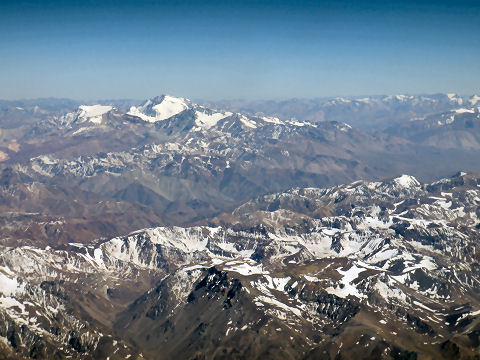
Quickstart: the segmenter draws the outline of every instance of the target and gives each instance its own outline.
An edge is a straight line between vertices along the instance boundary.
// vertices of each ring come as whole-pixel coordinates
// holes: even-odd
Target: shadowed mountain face
[[[110,237],[154,224],[188,225],[233,209],[239,204],[262,194],[285,190],[297,186],[313,187],[328,186],[363,179],[379,179],[402,173],[409,173],[424,181],[431,181],[462,170],[480,171],[478,133],[478,110],[474,106],[428,116],[424,120],[404,121],[383,133],[369,134],[338,121],[310,121],[284,120],[274,117],[246,115],[199,106],[185,99],[164,95],[128,109],[124,104],[82,105],[72,112],[61,112],[69,103],[60,101],[46,110],[36,107],[5,105],[4,114],[24,115],[29,121],[14,123],[2,120],[0,139],[0,193],[3,222],[9,224],[2,229],[2,243],[7,244],[18,240],[57,244],[69,242],[74,231],[78,241],[90,241],[98,237]],[[415,114],[438,109],[434,106],[455,108],[468,99],[440,95],[436,97],[390,97],[343,101],[330,99],[329,106],[353,106],[351,102],[389,106],[385,109],[411,108]]]
[[[128,102],[81,105],[65,100],[43,100],[41,104],[1,102],[0,117],[0,358],[81,359],[211,359],[215,358],[356,359],[476,358],[480,344],[480,313],[478,249],[480,226],[480,155],[479,111],[474,98],[461,98],[452,94],[429,97],[394,96],[363,99],[330,99],[319,105],[326,117],[297,119],[219,110],[197,105],[186,99],[163,95],[137,105]],[[349,117],[363,129],[345,123]]]
[[[479,352],[480,310],[478,251],[480,219],[480,177],[472,174],[459,175],[426,185],[407,175],[379,182],[362,181],[329,188],[300,188],[259,197],[212,220],[210,226],[149,228],[120,237],[83,244],[72,243],[59,248],[30,246],[4,247],[0,253],[0,333],[4,354],[13,359],[28,356],[40,358],[145,358],[150,359],[189,358],[290,358],[295,359],[328,358],[412,358],[469,359]]]
[[[453,150],[458,149],[473,150],[478,151],[480,148],[480,112],[479,108],[466,109],[462,108],[438,114],[430,115],[424,118],[409,122],[396,127],[391,127],[386,130],[389,134],[406,138],[415,143],[433,147],[440,149],[446,149]]]

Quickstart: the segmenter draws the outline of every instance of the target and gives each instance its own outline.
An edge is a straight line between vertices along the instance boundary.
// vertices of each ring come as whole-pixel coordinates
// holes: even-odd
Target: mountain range
[[[420,96],[406,95],[265,102],[222,102],[197,104],[188,99],[163,95],[139,103],[127,100],[83,104],[70,100],[49,99],[0,103],[0,359],[89,359],[254,358],[317,359],[423,359],[474,359],[480,357],[480,270],[476,250],[480,234],[480,133],[480,97],[437,94]]]
[[[474,358],[480,343],[480,310],[478,248],[480,220],[480,177],[463,173],[431,184],[422,184],[408,175],[380,182],[361,181],[329,188],[298,188],[257,198],[215,219],[208,225],[192,227],[155,227],[134,232],[128,235],[84,244],[71,242],[61,248],[30,246],[2,247],[0,258],[0,312],[3,353],[9,358],[107,358],[149,358],[153,359],[186,358],[359,358],[441,358]]]

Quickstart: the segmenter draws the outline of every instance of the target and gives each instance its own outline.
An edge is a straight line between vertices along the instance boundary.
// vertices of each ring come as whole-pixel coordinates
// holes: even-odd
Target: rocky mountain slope
[[[377,182],[360,181],[328,188],[301,188],[259,197],[209,221],[208,226],[150,228],[107,240],[97,240],[86,244],[72,243],[56,247],[15,246],[3,247],[0,253],[0,344],[4,358],[146,358],[150,359],[187,358],[357,358],[400,359],[433,358],[445,359],[474,358],[479,355],[480,331],[479,259],[477,252],[480,233],[480,176],[460,173],[453,177],[425,185],[408,175]]]
[[[441,149],[465,149],[476,150],[480,149],[480,135],[479,131],[480,121],[480,107],[460,108],[438,114],[435,114],[420,118],[395,127],[391,127],[385,131],[396,136],[400,136],[418,144],[421,144]]]

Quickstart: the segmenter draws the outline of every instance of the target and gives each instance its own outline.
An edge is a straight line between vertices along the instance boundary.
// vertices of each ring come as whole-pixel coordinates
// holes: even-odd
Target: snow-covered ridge
[[[111,111],[115,110],[114,106],[106,105],[101,105],[97,104],[95,105],[83,105],[79,106],[75,112],[70,112],[63,115],[59,117],[55,117],[52,119],[54,124],[61,127],[70,127],[75,124],[86,124],[91,123],[97,125],[101,124],[103,116]]]
[[[414,96],[405,95],[401,94],[397,94],[399,95],[391,95],[384,98],[384,100],[391,101],[389,100],[394,100],[402,102],[410,99],[414,99]]]
[[[143,105],[137,107],[133,105],[127,113],[127,115],[135,116],[145,121],[153,123],[166,120],[185,111],[185,110],[190,109],[194,111],[195,123],[194,131],[198,131],[203,129],[207,130],[212,128],[217,125],[220,120],[233,116],[244,126],[246,130],[250,130],[258,128],[259,124],[263,125],[267,124],[300,126],[311,125],[306,122],[285,122],[276,117],[258,116],[253,116],[227,111],[216,110],[204,107],[194,103],[188,99],[175,97],[168,95],[164,95],[147,100]]]
[[[230,112],[219,112],[213,111],[202,107],[198,107],[195,111],[195,119],[196,117],[195,124],[200,128],[209,129],[216,125],[221,120],[234,114]]]
[[[474,95],[468,100],[471,105],[473,106],[480,102],[480,96],[476,95]]]
[[[455,109],[454,112],[458,114],[469,113],[475,113],[475,110],[474,109],[460,108],[459,109]]]
[[[98,105],[82,105],[78,108],[80,112],[78,118],[81,119],[85,121],[90,121],[97,124],[101,122],[102,118],[103,115],[107,113],[113,109],[113,106],[106,106],[100,105],[96,104]]]
[[[408,103],[415,106],[423,104],[432,104],[439,103],[441,100],[433,96],[414,95],[398,94],[396,95],[379,96],[359,97],[351,97],[347,98],[337,97],[328,100],[322,105],[329,106],[352,106],[356,107],[365,106],[375,106],[389,104],[387,105],[398,104],[404,104]],[[454,94],[448,94],[451,96],[445,95],[449,102],[454,102],[460,105],[463,103],[463,99]]]
[[[262,117],[262,120],[266,122],[275,124],[279,124],[280,125],[285,123],[282,121],[277,117]]]
[[[458,103],[460,105],[464,104],[463,103],[463,99],[456,94],[454,93],[448,93],[447,96],[450,100],[450,101]]]

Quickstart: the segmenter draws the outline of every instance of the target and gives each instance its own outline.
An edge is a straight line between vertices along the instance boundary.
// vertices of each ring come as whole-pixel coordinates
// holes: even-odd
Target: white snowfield
[[[195,111],[196,120],[195,123],[198,127],[208,129],[214,126],[221,120],[227,117],[232,115],[232,113],[226,112],[227,113],[217,112],[209,113],[207,109],[200,109]]]
[[[11,278],[1,273],[0,274],[0,294],[2,294],[6,296],[10,296],[15,294],[18,290],[22,288],[22,285],[18,283],[17,279],[18,278],[14,277]]]
[[[113,106],[106,106],[100,105],[95,105],[87,106],[89,105],[83,105],[79,106],[79,113],[78,117],[84,121],[89,121],[94,123],[97,124],[101,123],[102,117],[103,115],[107,113],[113,109]]]
[[[152,101],[148,100],[145,104],[139,107],[132,106],[127,114],[139,117],[140,118],[145,121],[154,123],[160,121],[165,120],[174,116],[189,108],[189,101],[183,98],[179,98],[168,95],[164,95],[161,102],[152,106]],[[148,115],[144,112],[150,107],[154,112],[154,116]]]

